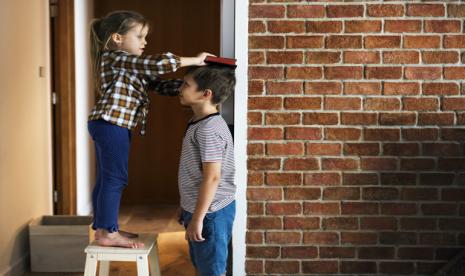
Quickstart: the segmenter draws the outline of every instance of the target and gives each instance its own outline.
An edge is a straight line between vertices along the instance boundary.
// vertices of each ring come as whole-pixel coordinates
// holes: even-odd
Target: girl
[[[131,135],[131,131],[137,124],[141,123],[141,134],[145,133],[146,117],[149,105],[149,100],[146,90],[153,90],[162,95],[178,95],[178,89],[183,82],[179,80],[167,81],[159,80],[158,75],[176,71],[179,67],[195,65],[205,65],[204,60],[208,53],[202,53],[195,57],[188,58],[180,57],[168,52],[160,55],[142,55],[147,43],[145,39],[148,31],[148,25],[144,17],[137,13],[129,11],[117,11],[107,15],[103,18],[94,20],[91,25],[91,51],[97,88],[100,94],[100,98],[89,115],[88,129],[95,143],[98,172],[97,179],[92,196],[94,214],[93,227],[96,232],[95,237],[99,245],[106,246],[116,246],[132,248],[143,247],[142,243],[132,240],[138,235],[118,230],[118,216],[121,194],[127,184],[128,176],[128,163]]]

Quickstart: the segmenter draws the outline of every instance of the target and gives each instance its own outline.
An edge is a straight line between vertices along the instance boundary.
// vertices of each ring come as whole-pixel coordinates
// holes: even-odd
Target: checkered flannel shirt
[[[100,98],[92,110],[89,116],[88,120],[96,120],[101,119],[125,128],[132,129],[140,122],[142,123],[141,134],[145,134],[146,119],[149,107],[149,100],[146,90],[152,90],[161,95],[175,96],[179,94],[179,88],[182,84],[182,80],[161,80],[158,75],[176,71],[180,65],[180,57],[168,52],[160,55],[140,55],[142,56],[131,55],[123,51],[117,51],[106,51],[102,53],[100,65],[100,75],[101,79],[100,92]]]

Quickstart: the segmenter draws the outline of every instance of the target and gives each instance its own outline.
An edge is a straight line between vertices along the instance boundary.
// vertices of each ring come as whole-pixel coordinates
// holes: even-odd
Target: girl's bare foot
[[[140,236],[136,233],[129,232],[121,230],[118,230],[119,234],[124,237],[131,239],[134,239],[139,237]],[[96,231],[95,234],[95,238],[96,240],[102,237],[102,232],[100,231]]]
[[[140,242],[127,238],[123,236],[117,232],[110,233],[105,230],[101,229],[97,229],[96,233],[96,241],[98,245],[103,246],[114,247],[135,248],[140,248],[144,247],[144,243]],[[99,238],[97,238],[98,235]]]

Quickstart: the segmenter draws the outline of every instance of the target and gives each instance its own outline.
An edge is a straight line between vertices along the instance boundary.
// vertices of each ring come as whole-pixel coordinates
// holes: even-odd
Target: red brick
[[[429,188],[404,188],[402,191],[401,195],[401,199],[404,200],[414,200],[418,201],[433,200],[437,200],[438,198],[438,193],[437,189]]]
[[[298,81],[280,82],[272,81],[270,81],[266,83],[266,88],[267,94],[271,95],[284,94],[302,94],[303,88],[303,82]]]
[[[268,274],[275,274],[277,273],[282,274],[280,273],[289,274],[298,273],[300,269],[300,265],[298,261],[267,261],[269,260],[265,261],[265,272]]]
[[[301,239],[301,233],[297,232],[269,232],[265,233],[265,242],[269,244],[276,244],[281,245],[292,244],[296,244],[300,243]]]
[[[340,271],[343,273],[365,273],[376,274],[377,269],[376,268],[376,262],[358,261],[342,261],[340,265]]]
[[[262,123],[262,114],[259,112],[248,112],[248,118],[247,116],[248,125],[261,125]]]
[[[304,236],[303,241],[306,244],[337,244],[339,241],[339,237],[337,233],[329,232],[303,232]]]
[[[444,48],[464,48],[465,46],[465,35],[444,35],[444,36],[443,42]]]
[[[339,79],[337,80],[346,79],[362,79],[363,75],[363,67],[357,66],[333,66],[329,67],[329,66],[324,68],[324,75],[326,79],[330,80]]]
[[[448,140],[457,141],[464,141],[465,137],[465,129],[463,128],[445,128],[441,129],[441,136],[442,140],[443,140],[450,141]]]
[[[337,215],[340,213],[339,208],[339,204],[337,203],[315,203],[305,202],[304,205],[304,209],[303,213],[306,215]]]
[[[422,86],[423,94],[426,95],[458,95],[459,93],[459,85],[455,83],[424,83]]]
[[[300,114],[298,113],[275,113],[267,112],[265,115],[265,124],[268,125],[296,125],[300,124]]]
[[[247,246],[246,256],[250,258],[276,258],[278,257],[280,252],[280,248],[277,246]]]
[[[263,173],[259,172],[259,173],[249,171],[248,175],[247,176],[247,185],[250,186],[259,186],[263,185],[264,181],[263,182],[264,176],[263,178]]]
[[[246,234],[246,240],[247,244],[263,244],[264,237],[262,232],[256,232],[248,230]]]
[[[417,260],[420,259],[433,259],[434,257],[434,251],[432,248],[418,247],[409,247],[405,248],[399,248],[397,253],[400,259],[415,259]]]
[[[281,229],[282,227],[281,219],[277,217],[251,217],[247,218],[247,228],[250,229]]]
[[[361,163],[361,168],[364,170],[396,170],[397,168],[397,159],[393,158],[376,158],[372,157],[374,158],[362,158]]]
[[[429,203],[425,203],[421,205],[422,214],[427,215],[431,215],[435,216],[440,215],[456,215],[457,213],[457,206],[456,204],[442,203],[435,203],[427,204]]]
[[[401,161],[401,169],[404,170],[421,170],[419,171],[428,170],[433,170],[435,167],[435,160],[430,158],[403,158]]]
[[[364,44],[365,48],[396,48],[400,47],[401,41],[401,37],[397,35],[380,35],[376,36],[366,36],[364,40]]]
[[[320,219],[316,217],[291,217],[287,216],[289,217],[284,217],[284,229],[310,230],[319,229],[320,223]]]
[[[250,5],[249,10],[249,17],[252,18],[284,18],[285,14],[285,6],[283,5]]]
[[[385,203],[381,204],[381,213],[387,215],[414,215],[418,213],[417,208],[415,203]]]
[[[267,158],[269,159],[261,158],[256,158],[250,159],[249,157],[248,164],[248,169],[251,170],[276,170],[280,168],[280,159],[273,158],[273,159]]]
[[[325,98],[324,107],[327,110],[360,110],[361,106],[361,99],[357,97],[333,97],[329,98]]]
[[[405,70],[405,77],[408,79],[422,79],[429,80],[440,79],[441,77],[442,72],[442,68],[440,67],[406,67]]]
[[[285,130],[285,139],[290,140],[320,140],[322,137],[322,131],[320,128],[306,127],[287,127]]]
[[[307,151],[305,152],[309,155],[340,155],[341,151],[341,146],[340,144],[320,143],[307,143],[306,148],[307,146]]]
[[[454,183],[455,175],[451,173],[422,173],[420,176],[420,181],[419,185],[437,185],[435,186],[444,185],[451,185]],[[446,145],[438,144],[432,144],[426,143],[428,144],[424,144],[424,155],[439,154],[443,152],[445,156],[451,156],[460,154],[460,149],[459,145],[455,144],[444,144]]]
[[[357,231],[359,232],[342,232],[341,235],[341,244],[366,245],[369,244],[376,244],[377,242],[377,234],[376,234],[372,232],[363,232]]]
[[[306,63],[309,64],[327,64],[338,63],[340,60],[340,53],[338,52],[307,52],[306,57]]]
[[[459,54],[458,52],[448,51],[436,51],[434,52],[423,52],[422,55],[422,59],[424,63],[429,64],[438,64],[451,63],[455,63],[459,62]]]
[[[420,233],[419,242],[419,244],[426,245],[436,245],[434,246],[444,245],[453,246],[457,244],[456,237],[455,239],[455,234],[443,233]]]
[[[403,113],[380,113],[379,118],[379,124],[382,125],[390,125],[394,126],[405,125],[412,125],[416,124],[416,113],[412,113],[412,112],[408,113],[407,112]]]
[[[266,214],[269,215],[277,216],[284,215],[297,215],[302,213],[302,207],[300,203],[285,202],[283,203],[267,203],[266,206]]]
[[[367,110],[399,110],[400,108],[400,103],[399,99],[395,98],[379,98],[375,97],[373,98],[366,98],[364,104],[364,109]]]
[[[442,101],[442,110],[465,110],[465,98],[461,98],[455,97],[457,98],[443,98]]]
[[[418,123],[420,125],[453,125],[454,123],[454,113],[421,113],[419,114]]]
[[[249,216],[258,215],[264,215],[264,204],[260,202],[248,202],[247,205],[247,212]]]
[[[365,74],[367,79],[383,79],[381,80],[390,79],[400,79],[402,76],[402,67],[385,67],[387,66],[380,67],[376,67],[372,66],[374,67],[366,67],[365,70]]]
[[[351,247],[320,247],[319,250],[320,254],[320,258],[327,258],[331,259],[336,258],[354,258],[355,256],[355,248]]]
[[[266,55],[268,64],[301,64],[303,61],[303,53],[299,51],[286,51],[272,52],[268,51]]]
[[[330,273],[337,273],[338,271],[338,262],[336,261],[302,261],[302,272],[305,273],[321,273],[325,274]]]
[[[378,143],[369,143],[366,142],[362,143],[346,143],[344,146],[344,155],[355,155],[364,156],[379,155],[380,152]]]
[[[447,5],[448,11],[448,16],[451,17],[458,17],[460,18],[465,17],[465,5],[461,4],[449,4]]]
[[[444,70],[444,79],[464,79],[465,77],[465,67],[445,67]]]
[[[465,113],[458,113],[457,116],[457,125],[465,125]],[[454,114],[448,114],[451,115],[453,117]],[[450,123],[448,124],[452,124],[454,123]],[[453,122],[453,119],[452,120]]]
[[[263,144],[259,143],[255,143],[251,144],[248,144],[247,149],[247,154],[250,155],[263,155],[264,153],[264,148]]]
[[[465,198],[465,189],[463,188],[448,188],[442,190],[442,194],[441,197],[442,201],[454,201],[463,202]]]
[[[364,129],[364,131],[363,135],[365,140],[368,141],[396,141],[400,140],[400,130],[398,129],[389,129],[377,128],[374,128],[370,129]]]
[[[325,46],[326,44],[326,48],[331,49],[352,48],[362,48],[362,38],[361,36],[353,35],[329,35],[326,39]]]
[[[354,170],[358,169],[358,162],[356,159],[346,158],[323,158],[321,162],[322,164],[322,169],[325,170]]]
[[[445,8],[443,4],[408,4],[407,7],[407,15],[410,16],[428,17],[430,16],[435,17],[444,16],[445,14]]]
[[[248,104],[249,111],[250,110],[259,109],[272,110],[281,109],[282,103],[282,99],[278,97],[249,97]]]
[[[416,143],[385,143],[383,146],[383,155],[388,156],[416,156],[420,153],[420,149],[418,144]]]
[[[387,217],[365,217],[360,219],[360,221],[361,229],[366,230],[396,230],[397,228],[397,223],[395,218]]]
[[[249,80],[248,85],[248,91],[249,95],[259,95],[263,94],[264,90],[264,81],[260,80]]]
[[[317,97],[286,97],[285,100],[284,105],[285,109],[290,110],[304,109],[305,110],[315,110],[321,109],[321,98]]]
[[[417,235],[416,233],[408,232],[381,232],[380,235],[379,239],[381,244],[396,245],[405,245],[416,244],[417,242]]]
[[[302,185],[302,177],[301,173],[267,173],[265,182],[267,185],[278,186]]]
[[[262,33],[266,32],[266,26],[263,21],[249,21],[249,24],[248,29],[250,34],[255,33]]]
[[[461,31],[461,21],[459,20],[425,20],[424,22],[425,24],[424,29],[425,27],[425,32],[442,33],[457,33]]]
[[[460,155],[461,153],[461,148],[459,144],[451,143],[423,143],[423,154],[425,155],[438,156],[451,156]]]
[[[249,52],[249,56],[248,54],[249,60],[249,64],[263,64],[265,60],[264,57],[264,53],[262,52]]]
[[[465,158],[440,158],[438,164],[438,170],[447,171],[461,171],[465,170]]]
[[[344,94],[357,95],[377,95],[381,94],[381,84],[377,82],[348,82],[344,83]]]
[[[284,46],[284,37],[280,36],[250,36],[249,39],[249,49],[282,49]]]
[[[358,248],[358,257],[361,259],[393,259],[394,257],[394,248],[392,247],[362,247]]]
[[[281,248],[281,254],[282,258],[286,258],[299,259],[301,258],[308,259],[316,258],[318,255],[318,251],[317,247],[313,246],[287,246]]]
[[[319,67],[287,67],[286,70],[286,78],[291,79],[318,79],[322,78],[322,69]]]
[[[267,155],[300,155],[304,154],[304,147],[302,143],[271,143],[266,145],[266,151]]]
[[[284,170],[317,170],[319,167],[317,160],[313,158],[289,158],[284,161],[284,165],[283,166]]]
[[[254,67],[249,67],[249,75],[250,79],[279,79],[284,77],[284,72],[283,68],[275,67],[266,67],[252,66]]]
[[[260,260],[246,260],[245,269],[247,273],[253,273],[251,274],[258,273],[263,273],[263,262]]]
[[[345,21],[345,32],[348,33],[367,33],[380,32],[382,28],[382,22],[378,20],[355,20],[353,21]]]
[[[381,175],[381,179],[380,184],[383,185],[401,185],[405,186],[408,185],[416,185],[417,183],[417,179],[416,181],[417,175],[414,173],[382,173]]]
[[[267,24],[267,28],[270,33],[301,33],[305,32],[305,23],[304,21],[284,20],[281,20],[277,21],[268,21]]]
[[[326,128],[325,135],[326,140],[335,140],[339,141],[354,140],[359,140],[361,136],[361,130],[356,128]]]
[[[418,64],[420,59],[419,57],[419,53],[415,51],[385,51],[387,52],[383,52],[383,59],[384,63],[389,64]]]
[[[390,275],[394,275],[405,274],[409,275],[414,274],[415,270],[414,265],[414,263],[410,262],[395,262],[389,261],[391,262],[381,262],[379,266],[379,272]]]
[[[397,20],[387,20],[386,19],[384,28],[385,32],[400,33],[417,33],[421,32],[421,20],[399,20],[395,19]]]
[[[339,174],[335,173],[311,173],[309,174],[305,174],[305,176],[304,185],[313,186],[327,186],[338,185],[341,183],[341,179]]]
[[[284,191],[284,199],[287,200],[315,200],[320,199],[321,195],[321,192],[319,188],[286,188]]]
[[[322,229],[327,230],[355,230],[359,229],[358,223],[358,219],[357,218],[347,217],[333,217],[331,218],[323,218],[322,223]]]
[[[433,128],[409,128],[407,129],[403,129],[402,131],[402,135],[405,140],[414,141],[418,141],[437,140],[438,138],[438,130]]]
[[[378,187],[369,187],[365,188],[362,188],[363,193],[362,194],[362,199],[367,200],[395,200],[399,198],[399,193],[397,189],[396,188]]]
[[[404,48],[418,49],[419,48],[439,48],[440,46],[440,36],[426,35],[419,35],[411,36],[407,35],[405,36],[404,37]]]
[[[324,34],[331,33],[338,33],[342,31],[342,22],[338,21],[308,21],[306,24],[306,31],[309,33],[320,33]]]
[[[341,92],[342,87],[341,83],[337,82],[306,82],[305,85],[305,94],[316,94],[320,95],[335,94],[340,94]]]
[[[327,7],[327,16],[330,18],[353,17],[362,17],[364,12],[364,6],[362,5],[330,5],[328,6]]]
[[[391,4],[369,4],[367,8],[367,14],[372,17],[399,17],[404,15],[404,9],[403,5],[397,4],[399,5]]]
[[[378,183],[378,175],[374,173],[343,173],[343,185],[361,186],[362,185],[377,185]]]
[[[346,215],[370,215],[379,214],[379,205],[378,203],[368,202],[341,202],[341,214]]]
[[[312,112],[314,113],[304,113],[303,122],[304,125],[334,125],[338,124],[338,115],[339,114],[335,113],[334,113]]]
[[[323,200],[355,200],[360,199],[360,192],[359,188],[349,187],[327,187],[329,188],[324,188],[323,193]]]
[[[341,115],[341,123],[345,125],[370,125],[377,124],[377,114],[375,113],[359,112],[352,113],[354,112],[342,112]]]
[[[287,16],[290,18],[321,18],[325,16],[325,7],[322,5],[288,5],[287,8]]]
[[[324,43],[323,36],[288,36],[287,38],[286,47],[289,48],[302,48],[306,49],[311,48],[322,48]]]
[[[418,95],[420,92],[420,87],[419,83],[396,83],[384,82],[383,93],[385,95]]]
[[[278,128],[273,128],[253,127],[249,127],[248,130],[248,139],[251,140],[279,140],[283,138],[283,133],[282,129]]]
[[[375,64],[380,63],[380,56],[378,52],[357,51],[345,51],[343,56],[344,60],[344,63],[363,64]]]
[[[415,111],[434,111],[439,109],[439,102],[437,98],[404,98],[403,101],[403,106],[404,110]]]

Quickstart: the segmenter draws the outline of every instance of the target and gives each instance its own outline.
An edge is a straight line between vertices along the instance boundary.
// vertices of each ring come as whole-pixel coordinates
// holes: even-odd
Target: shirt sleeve
[[[157,55],[132,55],[122,51],[115,51],[109,57],[113,59],[112,63],[112,67],[125,69],[130,72],[136,74],[140,74],[148,76],[159,75],[174,72],[180,67],[180,58],[177,56],[169,52]]]
[[[148,81],[147,86],[147,90],[152,91],[160,95],[167,96],[175,96],[179,95],[180,91],[179,90],[183,82],[183,80],[177,79],[167,80],[163,80],[160,78],[156,76],[151,76],[146,80]]]
[[[221,162],[226,145],[225,142],[219,135],[212,127],[205,126],[199,128],[197,132],[197,141],[199,145],[201,158],[202,163],[209,162]]]

